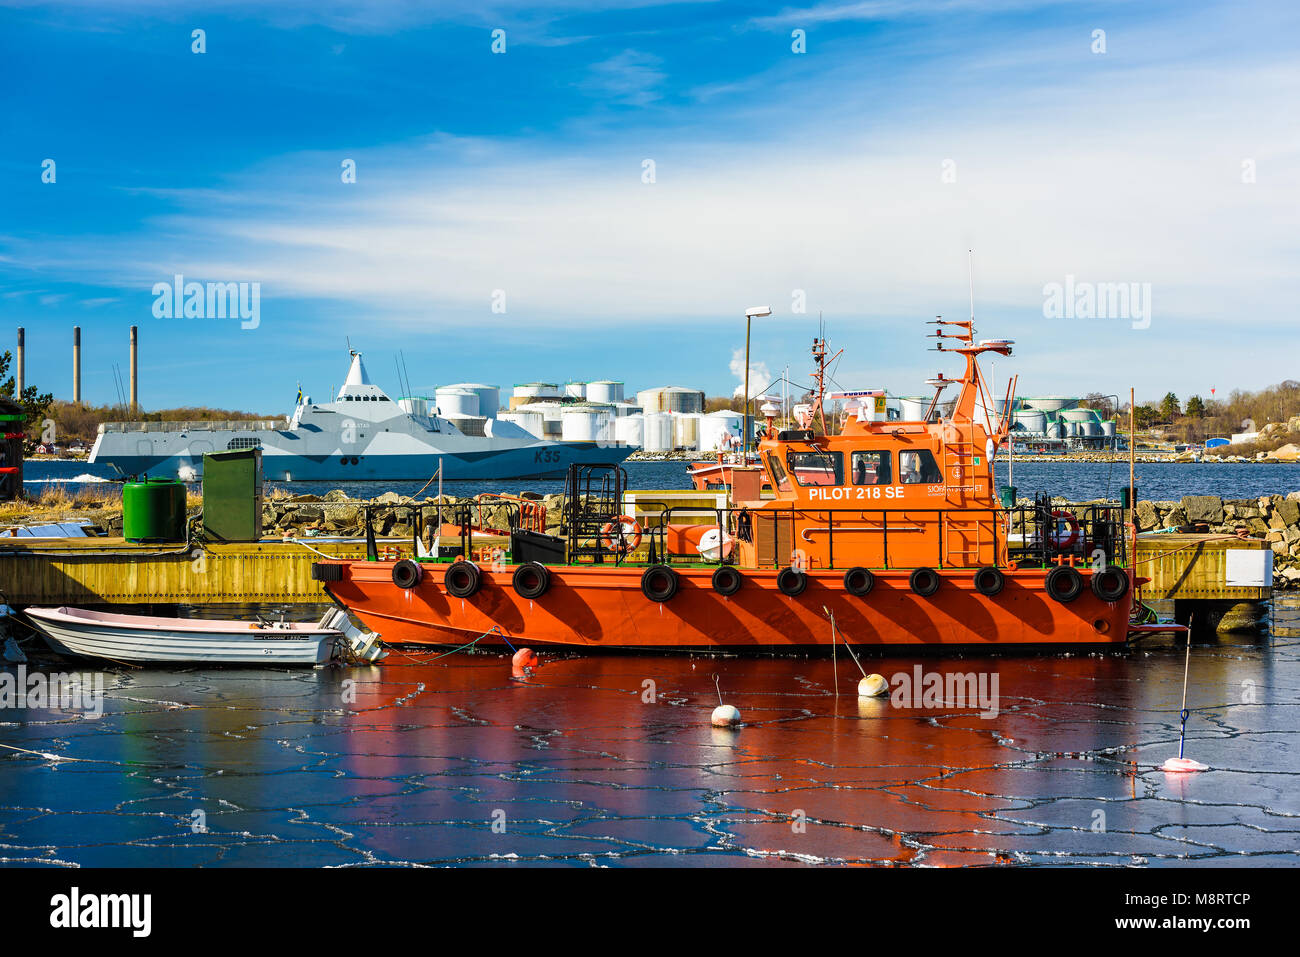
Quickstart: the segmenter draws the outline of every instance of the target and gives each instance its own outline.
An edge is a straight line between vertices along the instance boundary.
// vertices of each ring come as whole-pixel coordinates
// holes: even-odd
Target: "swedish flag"
[[[297,398],[297,404],[300,405],[303,403],[304,398],[300,383],[298,387]]]

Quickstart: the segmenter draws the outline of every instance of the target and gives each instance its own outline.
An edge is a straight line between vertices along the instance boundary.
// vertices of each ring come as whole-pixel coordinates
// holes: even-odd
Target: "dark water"
[[[975,672],[998,677],[998,714],[982,718],[973,707],[895,707],[889,699],[857,699],[857,667],[848,659],[621,656],[550,657],[530,681],[511,680],[508,660],[496,654],[394,657],[380,667],[308,670],[110,669],[100,718],[53,710],[0,709],[0,863],[12,865],[343,866],[394,864],[604,866],[844,864],[1141,866],[1300,865],[1300,602],[1280,598],[1271,637],[1194,645],[1190,657],[1188,754],[1213,768],[1198,775],[1170,776],[1155,767],[1176,753],[1184,651],[1167,641],[1120,653],[952,659],[901,655],[863,660],[874,673]],[[715,676],[745,721],[736,731],[711,729]]]
[[[1275,464],[1265,465],[1201,463],[1141,463],[1136,466],[1139,499],[1174,500],[1190,494],[1213,494],[1228,498],[1245,498],[1268,494],[1283,494],[1300,488],[1300,465]],[[1127,463],[1016,462],[1012,477],[1022,497],[1041,491],[1075,500],[1118,498],[1120,489],[1128,484]],[[111,475],[109,469],[80,462],[27,462],[24,483],[33,495],[45,486],[86,487]],[[689,489],[685,462],[630,462],[625,464],[632,489]],[[409,496],[420,490],[424,482],[296,483],[273,483],[291,492],[320,494],[338,486],[355,498],[368,498],[390,490]],[[543,494],[563,492],[563,480],[467,481],[444,483],[445,493],[468,497],[487,491],[516,493],[527,490]],[[998,484],[1006,484],[1005,463],[996,464]],[[436,486],[430,486],[421,494],[436,495]]]

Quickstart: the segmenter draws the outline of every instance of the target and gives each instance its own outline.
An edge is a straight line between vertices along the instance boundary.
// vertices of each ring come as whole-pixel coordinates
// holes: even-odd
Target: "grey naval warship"
[[[244,448],[261,448],[264,479],[279,481],[423,481],[432,477],[441,465],[443,479],[507,480],[564,477],[570,464],[619,463],[636,449],[610,441],[554,441],[540,438],[515,423],[495,418],[495,408],[480,416],[444,416],[421,400],[394,401],[368,378],[360,353],[353,352],[348,376],[332,403],[314,403],[300,392],[294,411],[287,419],[255,421],[103,423],[88,461],[107,465],[122,476],[177,476],[188,479],[202,475],[203,453]]]

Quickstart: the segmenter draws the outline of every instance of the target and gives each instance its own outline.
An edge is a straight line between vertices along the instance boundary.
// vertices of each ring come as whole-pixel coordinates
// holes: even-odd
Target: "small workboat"
[[[137,616],[64,607],[52,608],[26,608],[26,617],[56,651],[129,663],[159,663],[190,662],[232,664],[291,664],[313,665],[327,662],[349,644],[342,630],[324,624],[276,621],[208,620]]]

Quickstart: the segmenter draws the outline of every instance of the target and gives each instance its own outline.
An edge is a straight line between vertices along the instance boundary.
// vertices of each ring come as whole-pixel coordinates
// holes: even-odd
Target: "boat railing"
[[[108,422],[100,423],[98,430],[99,434],[112,433],[144,432],[153,433],[175,433],[191,431],[273,431],[288,428],[287,420],[197,420],[195,421],[164,421]]]
[[[738,550],[728,540],[754,544],[757,521],[771,521],[771,557],[761,564],[775,568],[807,562],[807,552],[814,549],[825,556],[820,567],[845,568],[861,563],[861,547],[849,547],[846,552],[860,557],[849,562],[836,560],[837,545],[863,533],[880,535],[878,568],[920,568],[914,535],[934,534],[933,568],[966,567],[991,563],[1003,567],[1013,564],[1045,567],[1062,562],[1084,565],[1126,564],[1127,553],[1120,505],[1105,504],[1085,506],[1069,511],[1036,505],[978,508],[863,508],[855,507],[809,508],[793,504],[789,507],[756,509],[741,507],[711,509],[718,534],[717,554],[674,555],[669,547],[668,534],[676,511],[689,512],[692,527],[700,527],[700,508],[638,500],[638,508],[660,507],[645,531],[650,540],[649,561],[716,564],[735,564]],[[967,548],[973,535],[978,544],[987,532],[986,548]],[[789,555],[780,548],[781,542],[789,543]],[[839,545],[841,559],[846,553],[845,545]],[[909,561],[898,557],[906,549]]]
[[[486,543],[475,549],[474,534],[498,536],[509,540],[513,533],[523,528],[531,530],[532,520],[521,523],[524,502],[490,498],[470,502],[417,502],[369,503],[362,506],[362,517],[367,548],[367,560],[376,561],[378,557],[374,520],[378,513],[391,511],[396,518],[406,518],[410,526],[414,555],[420,555],[432,546],[431,542],[443,539],[443,530],[448,531],[443,547],[470,559],[489,560],[491,555],[503,546],[498,542]]]

